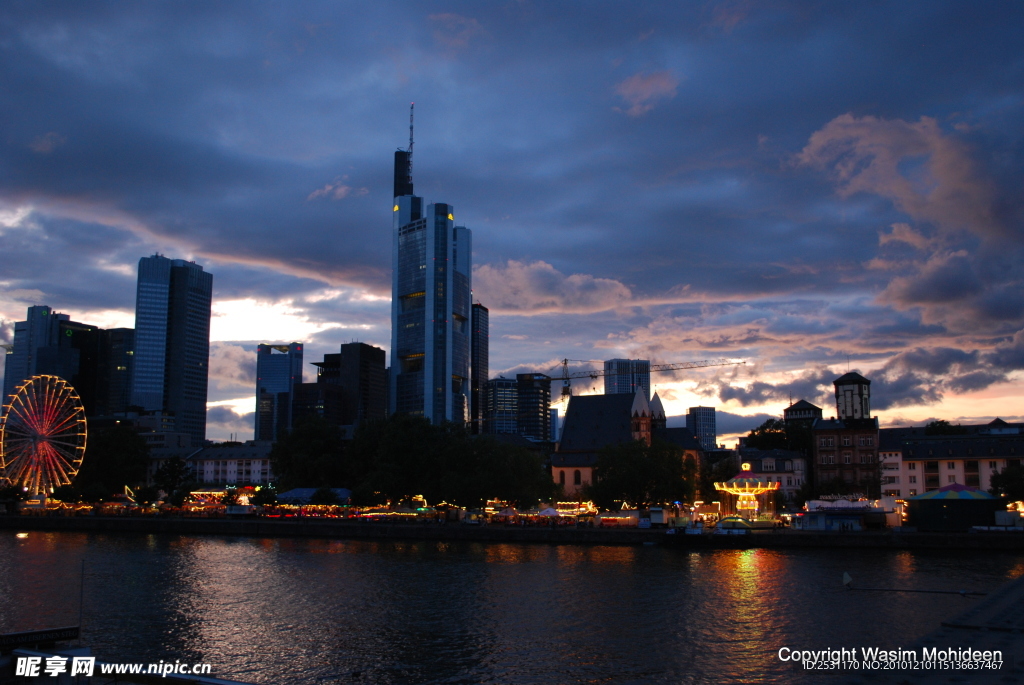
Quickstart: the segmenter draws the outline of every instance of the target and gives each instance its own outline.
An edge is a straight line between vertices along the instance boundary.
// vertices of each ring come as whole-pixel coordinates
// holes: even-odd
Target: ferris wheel
[[[21,383],[10,398],[0,422],[0,480],[26,489],[30,494],[49,493],[56,487],[70,484],[78,472],[85,452],[87,432],[84,408],[75,389],[62,378],[50,375],[37,375]]]

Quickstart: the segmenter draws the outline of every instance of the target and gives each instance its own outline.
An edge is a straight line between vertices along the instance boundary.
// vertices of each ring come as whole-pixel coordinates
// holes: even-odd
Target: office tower
[[[12,393],[18,384],[34,375],[47,374],[62,377],[74,387],[89,418],[124,412],[129,404],[134,330],[122,328],[106,330],[70,320],[68,315],[53,312],[49,306],[35,306],[28,309],[26,321],[15,323],[15,337],[5,361],[4,397]]]
[[[101,381],[99,369],[102,331],[94,326],[71,321],[69,315],[54,312],[49,306],[33,306],[28,308],[25,321],[15,323],[13,344],[5,358],[4,403],[20,384],[35,375],[52,375],[61,377],[74,387],[82,402],[87,416],[95,416],[98,406],[98,388]]]
[[[396,151],[393,215],[392,355],[389,397],[391,413],[422,416],[436,424],[445,421],[469,421],[470,400],[471,231],[455,224],[453,206],[443,203],[424,204],[423,199],[414,195],[411,175],[412,139],[408,151]]]
[[[100,348],[100,378],[97,390],[98,400],[97,415],[110,416],[126,413],[131,403],[131,391],[134,362],[134,329],[126,328],[101,330]]]
[[[341,345],[339,354],[325,354],[322,362],[313,362],[318,368],[317,382],[338,386],[341,390],[342,406],[339,411],[341,425],[354,425],[366,420],[382,420],[386,418],[386,394],[387,372],[385,364],[387,354],[383,349],[363,343],[355,342]]]
[[[255,419],[254,436],[256,440],[276,441],[293,428],[292,415],[292,405],[293,387],[302,381],[303,345],[297,342],[289,344],[258,344],[257,355],[256,414]]]
[[[299,383],[293,387],[292,402],[292,415],[293,425],[298,426],[311,417],[318,416],[330,423],[338,426],[347,425],[345,418],[345,402],[343,390],[340,385],[326,382]]]
[[[212,293],[212,275],[193,262],[156,255],[140,259],[137,290],[134,363],[132,403],[148,411],[161,411],[174,413],[177,431],[191,435],[193,446],[201,446],[205,438],[210,324]]]
[[[700,443],[703,449],[708,450],[716,449],[717,434],[716,427],[715,409],[711,407],[701,407],[689,407],[686,422],[686,426]]]
[[[485,433],[484,420],[486,409],[486,398],[485,385],[488,379],[489,371],[489,310],[480,303],[473,303],[472,308],[471,325],[472,329],[471,346],[471,433],[476,434]]]
[[[604,370],[605,394],[618,394],[622,393],[635,394],[638,388],[642,388],[646,399],[650,401],[650,362],[646,360],[612,359],[604,362]]]
[[[38,370],[39,353],[40,349],[59,345],[60,336],[60,324],[70,320],[69,315],[53,312],[49,306],[33,306],[28,308],[26,320],[21,322],[15,322],[13,344],[5,357],[4,404],[20,383],[36,374],[50,372]],[[66,377],[61,373],[52,372],[71,382],[69,371]],[[77,372],[77,357],[74,361],[74,372]]]
[[[543,374],[535,373],[517,374],[518,433],[527,437],[541,441],[547,441],[551,439],[550,408],[550,390],[551,378]]]
[[[500,377],[486,381],[484,387],[486,408],[485,413],[485,429],[488,434],[518,434],[518,385],[517,380]]]
[[[559,411],[557,407],[554,407],[549,410],[550,416],[550,426],[551,436],[550,438],[552,442],[558,442],[560,436],[559,429]]]

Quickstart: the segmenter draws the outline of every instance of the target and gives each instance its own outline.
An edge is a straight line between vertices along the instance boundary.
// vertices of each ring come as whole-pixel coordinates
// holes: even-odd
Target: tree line
[[[431,504],[444,503],[476,509],[492,497],[525,507],[541,501],[550,501],[555,494],[555,486],[540,454],[532,450],[498,441],[493,436],[471,436],[464,427],[455,423],[432,424],[424,418],[396,415],[382,421],[365,422],[358,427],[351,441],[344,441],[338,427],[319,417],[311,417],[275,443],[269,457],[281,491],[297,487],[332,488],[344,487],[352,490],[352,503],[364,505],[410,502],[415,496],[422,496]]]

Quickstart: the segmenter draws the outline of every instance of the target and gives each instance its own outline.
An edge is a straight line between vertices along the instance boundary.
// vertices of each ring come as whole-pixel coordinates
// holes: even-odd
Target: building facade
[[[552,456],[552,479],[561,486],[565,496],[576,496],[586,487],[594,482],[594,470],[601,450],[609,445],[640,441],[649,446],[652,440],[652,411],[641,387],[632,395],[623,393],[577,396],[570,397],[558,449]]]
[[[273,443],[266,441],[248,441],[244,443],[223,443],[208,446],[194,452],[188,459],[196,480],[204,484],[231,486],[265,485],[272,482],[274,476],[269,458]]]
[[[714,450],[717,446],[717,432],[715,407],[689,407],[686,422],[686,427],[697,439],[705,451]]]
[[[544,441],[551,441],[550,389],[551,378],[545,374],[535,373],[517,374],[518,433],[533,440]]]
[[[254,439],[261,441],[275,441],[286,432],[293,428],[292,413],[293,389],[296,384],[302,383],[303,355],[303,344],[296,342],[288,344],[259,344],[257,350],[256,417],[255,415]]]
[[[194,445],[202,445],[205,438],[209,348],[209,335],[212,299],[212,275],[193,262],[156,255],[140,259],[138,272],[132,404],[149,411],[160,410],[173,413],[178,431],[191,434]]]
[[[815,451],[814,482],[820,488],[834,483],[838,489],[855,490],[871,499],[881,496],[881,464],[879,458],[879,429],[877,419],[870,416],[870,381],[859,374],[851,372],[844,375],[834,381],[836,402],[837,419],[817,419],[812,428]]]
[[[15,322],[14,339],[5,358],[4,399],[10,396],[19,384],[35,375],[47,374],[61,377],[74,387],[82,402],[87,418],[125,412],[129,402],[134,330],[130,329],[105,330],[91,325],[72,321],[68,315],[55,312],[48,306],[28,307],[26,321]]]
[[[997,419],[987,424],[959,426],[951,433],[933,432],[927,427],[888,428],[880,430],[879,443],[883,495],[907,498],[948,485],[957,484],[988,491],[992,486],[992,476],[1001,472],[1008,467],[1019,467],[1024,459],[1024,424],[1010,424]]]
[[[750,472],[751,476],[761,481],[771,483],[776,482],[780,484],[778,490],[788,503],[795,500],[799,490],[807,478],[806,465],[806,459],[800,452],[780,449],[766,450],[761,450],[750,448],[740,448],[739,457],[742,463],[749,465],[749,469],[743,469]]]
[[[478,434],[485,432],[485,416],[487,404],[485,387],[489,373],[489,310],[480,303],[473,303],[472,308],[471,325],[472,329],[471,348],[471,433]]]
[[[55,312],[49,306],[33,306],[28,308],[25,321],[15,322],[13,344],[5,358],[4,404],[20,384],[35,375],[47,374],[61,377],[73,386],[82,398],[83,392],[90,400],[89,383],[79,374],[82,368],[91,364],[93,373],[86,375],[94,375],[98,345],[98,331],[95,327],[71,321],[69,315]],[[93,408],[92,401],[86,410],[88,415]]]
[[[490,434],[517,434],[519,410],[518,405],[518,388],[517,379],[499,377],[487,381],[484,385],[486,406],[485,411],[485,431]]]
[[[387,372],[385,364],[386,354],[383,349],[360,342],[341,344],[340,353],[324,355],[323,362],[313,362],[318,368],[317,383],[338,386],[341,394],[340,425],[355,425],[367,420],[384,420],[387,415]]]
[[[424,204],[423,198],[414,195],[411,174],[411,140],[410,150],[396,152],[393,215],[393,277],[391,366],[389,394],[390,413],[423,416],[435,424],[447,421],[465,422],[470,420],[471,302],[471,231],[455,224],[454,207],[445,203]]]
[[[643,389],[646,399],[650,400],[651,396],[650,387],[650,360],[612,359],[604,362],[604,394],[615,394],[624,393],[634,395],[638,389]]]

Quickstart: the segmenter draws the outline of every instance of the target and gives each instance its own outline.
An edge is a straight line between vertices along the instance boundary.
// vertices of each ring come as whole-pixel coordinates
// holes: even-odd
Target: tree
[[[598,506],[607,509],[615,509],[618,502],[629,502],[641,509],[653,504],[677,501],[691,502],[694,497],[696,465],[685,459],[683,451],[674,445],[656,441],[649,446],[640,440],[608,446],[602,449],[595,466],[595,481],[588,489],[588,494]]]
[[[144,439],[131,427],[126,424],[116,424],[115,426],[95,433],[90,437],[81,468],[72,485],[90,501],[121,491],[124,486],[136,487],[144,483],[149,465],[149,449]]]
[[[344,487],[343,457],[344,451],[342,436],[339,427],[318,416],[312,416],[301,423],[273,445],[270,456],[274,471],[283,489],[287,490],[297,487]]]
[[[159,491],[157,487],[147,486],[137,489],[135,492],[135,501],[140,504],[149,504],[159,500]]]
[[[321,487],[314,492],[310,499],[310,504],[317,505],[335,505],[339,503],[339,498],[332,488],[325,487]]]
[[[157,470],[154,475],[155,485],[166,492],[170,493],[177,489],[191,477],[191,470],[188,464],[178,456],[175,456],[164,462]]]
[[[277,493],[275,488],[269,485],[266,485],[259,488],[255,494],[250,500],[251,504],[258,505],[273,505],[277,503]]]
[[[925,435],[958,435],[967,433],[967,429],[958,424],[954,426],[945,420],[934,420],[925,425]]]
[[[739,473],[739,469],[735,462],[730,458],[723,458],[703,470],[701,474],[699,491],[702,499],[706,502],[718,501],[720,497],[719,491],[715,489],[714,483],[719,482],[725,482],[737,475]]]
[[[1024,469],[1020,466],[1008,466],[1000,472],[992,474],[990,493],[997,496],[1001,496],[1006,498],[1010,501],[1020,501],[1024,500]]]
[[[381,422],[365,424],[358,429],[345,455],[344,468],[353,491],[353,501],[362,504],[396,503],[407,502],[416,495],[422,495],[430,503],[443,502],[473,508],[482,506],[488,498],[495,498],[516,503],[533,503],[552,496],[555,487],[538,454],[526,449],[498,442],[489,436],[470,436],[462,425],[453,423],[433,425],[424,418],[398,415]]]
[[[225,505],[232,506],[239,504],[239,496],[236,488],[230,487],[232,488],[227,488],[223,496],[221,496],[220,502]]]
[[[770,418],[749,433],[746,440],[746,446],[761,450],[788,449],[789,441],[786,430],[786,424],[782,419]]]

